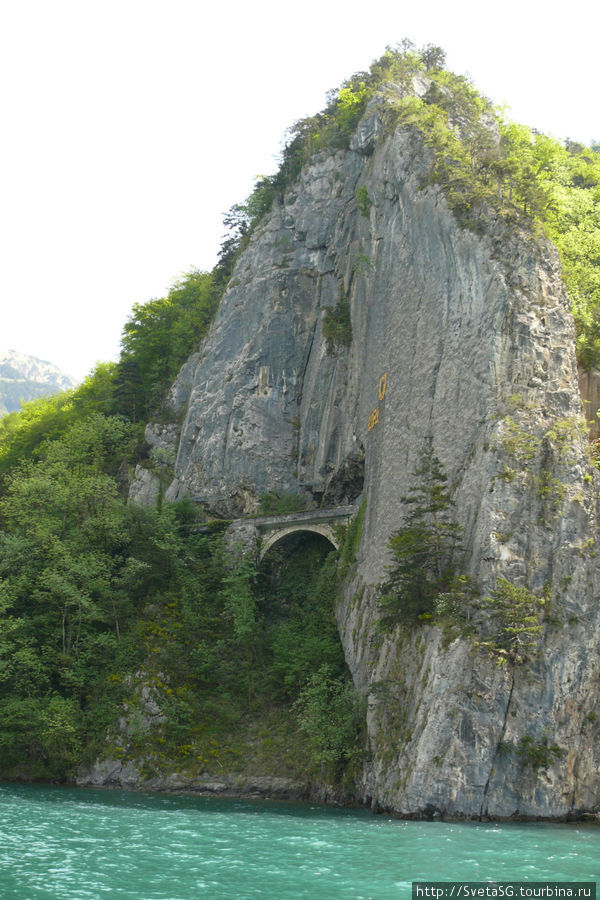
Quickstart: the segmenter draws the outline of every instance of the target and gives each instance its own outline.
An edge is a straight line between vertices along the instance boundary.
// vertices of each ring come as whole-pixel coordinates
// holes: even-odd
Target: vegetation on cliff
[[[336,305],[326,310],[325,316],[323,322],[323,336],[325,337],[327,350],[328,354],[334,354],[337,348],[341,346],[348,347],[352,341],[352,331],[350,311],[350,304],[342,287],[340,291]]]
[[[463,529],[453,520],[454,501],[441,462],[428,446],[422,452],[419,464],[412,474],[413,484],[402,501],[406,510],[401,527],[390,536],[389,545],[393,558],[379,598],[380,617],[376,626],[379,633],[389,633],[401,626],[407,631],[426,623],[453,628],[457,626],[474,640],[474,645],[486,649],[500,665],[521,665],[536,654],[543,629],[542,619],[550,604],[550,595],[538,596],[524,586],[515,586],[505,578],[499,577],[490,597],[482,597],[474,579],[463,572],[464,550],[461,544]],[[483,610],[485,614],[480,616],[467,627],[471,615]]]
[[[462,529],[452,518],[453,501],[441,463],[431,450],[427,449],[422,453],[419,465],[413,474],[415,483],[409,490],[409,495],[401,499],[407,511],[401,528],[392,535],[389,544],[394,560],[387,577],[380,602],[381,614],[380,625],[385,631],[401,623],[412,624],[418,620],[430,620],[440,604],[461,610],[467,589],[460,571]]]

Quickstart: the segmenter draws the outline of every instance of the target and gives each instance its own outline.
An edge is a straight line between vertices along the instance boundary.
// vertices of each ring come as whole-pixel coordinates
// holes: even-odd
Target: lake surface
[[[196,900],[200,898],[333,898],[410,898],[412,880],[469,880],[592,881],[600,879],[600,828],[592,826],[477,824],[399,821],[362,811],[333,809],[308,805],[225,800],[53,787],[0,785],[0,898],[78,900],[114,897],[138,900]]]

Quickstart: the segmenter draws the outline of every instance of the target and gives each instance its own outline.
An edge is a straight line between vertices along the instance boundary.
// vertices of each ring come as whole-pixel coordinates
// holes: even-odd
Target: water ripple
[[[410,896],[412,880],[596,880],[600,874],[600,829],[576,826],[401,822],[376,817],[365,811],[335,810],[291,804],[260,803],[28,786],[1,786],[0,791],[0,897],[4,900],[98,900],[107,896],[137,900],[210,900],[267,897],[281,900],[348,898],[380,900]]]

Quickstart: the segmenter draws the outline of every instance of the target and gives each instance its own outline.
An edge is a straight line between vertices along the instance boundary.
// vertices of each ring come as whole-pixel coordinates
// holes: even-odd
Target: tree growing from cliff
[[[326,347],[328,355],[334,355],[339,347],[349,347],[352,341],[352,330],[349,300],[346,295],[342,284],[335,307],[326,308],[323,324],[323,334],[326,340]]]
[[[402,499],[408,510],[402,527],[391,536],[389,545],[394,557],[380,602],[381,615],[380,624],[386,630],[398,624],[431,618],[438,602],[441,610],[452,608],[455,612],[460,601],[465,599],[471,589],[467,578],[458,574],[458,564],[462,556],[461,540],[463,528],[452,520],[453,500],[441,462],[430,447],[422,452],[419,464],[413,475],[416,483]]]
[[[544,608],[550,601],[549,596],[538,596],[524,586],[517,587],[506,579],[500,577],[492,594],[481,601],[482,608],[488,610],[490,619],[496,622],[495,634],[480,643],[493,653],[499,664],[507,664],[518,665],[523,663],[537,651],[543,627],[541,621]]]

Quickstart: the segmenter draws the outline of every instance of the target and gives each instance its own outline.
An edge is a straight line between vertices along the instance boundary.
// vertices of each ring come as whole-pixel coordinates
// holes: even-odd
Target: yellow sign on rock
[[[387,388],[387,373],[385,373],[379,378],[378,393],[380,402],[384,400]],[[379,422],[379,417],[380,409],[378,405],[370,414],[368,424],[368,431],[371,431],[374,426]]]
[[[372,412],[369,417],[368,428],[369,431],[378,423],[379,419],[379,407],[376,407]]]

